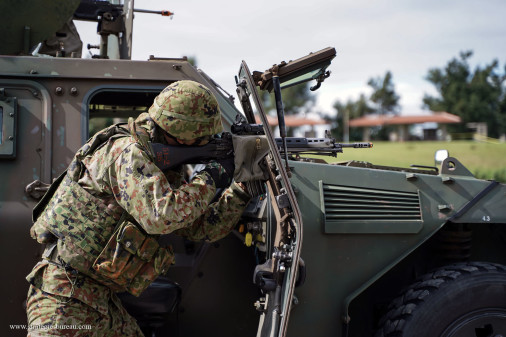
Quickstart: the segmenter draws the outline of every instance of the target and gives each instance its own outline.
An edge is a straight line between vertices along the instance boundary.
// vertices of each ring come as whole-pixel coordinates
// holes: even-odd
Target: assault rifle
[[[231,126],[231,132],[225,132],[214,136],[208,144],[201,146],[173,145],[168,145],[157,143],[152,143],[152,148],[155,159],[155,164],[162,170],[171,169],[183,164],[195,164],[206,163],[210,161],[230,157],[234,155],[233,141],[233,135],[243,136],[252,135],[260,135],[264,136],[264,130],[262,124],[249,124],[238,118],[236,122]],[[336,157],[337,153],[342,153],[344,148],[371,148],[374,144],[365,142],[353,143],[337,143],[335,139],[331,137],[328,132],[324,138],[285,137],[287,154],[291,156],[297,156],[304,154],[326,155]],[[276,143],[281,153],[285,153],[282,138],[276,138]]]

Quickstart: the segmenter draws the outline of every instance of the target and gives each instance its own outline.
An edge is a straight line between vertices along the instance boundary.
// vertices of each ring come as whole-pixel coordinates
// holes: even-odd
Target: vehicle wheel
[[[380,321],[380,328],[374,337],[506,337],[506,266],[489,263],[470,262],[446,266],[424,276],[390,304],[387,314]]]

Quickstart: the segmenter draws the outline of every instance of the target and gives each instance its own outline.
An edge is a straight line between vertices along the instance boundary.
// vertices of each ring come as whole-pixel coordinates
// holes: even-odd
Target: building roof
[[[460,123],[461,119],[459,116],[445,112],[432,112],[431,114],[423,115],[414,115],[392,116],[386,116],[370,115],[350,120],[348,125],[351,127],[369,127],[387,125],[406,125],[433,122],[441,124],[456,123]]]
[[[329,124],[328,122],[322,119],[303,118],[301,117],[286,115],[285,118],[285,125],[291,127],[298,127],[308,125],[320,125]],[[273,126],[277,126],[278,125],[278,121],[277,117],[269,116],[268,114],[267,118],[269,125]],[[256,116],[256,121],[257,123],[261,123],[261,122],[258,116]]]

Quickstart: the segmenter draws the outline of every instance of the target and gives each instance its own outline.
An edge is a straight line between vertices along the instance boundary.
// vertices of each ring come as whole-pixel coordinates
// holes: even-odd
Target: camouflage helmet
[[[222,132],[221,115],[217,100],[207,87],[199,83],[188,80],[182,80],[171,84],[164,89],[155,99],[149,110],[149,116],[165,131],[174,137],[183,140],[192,140],[204,136],[213,135]]]

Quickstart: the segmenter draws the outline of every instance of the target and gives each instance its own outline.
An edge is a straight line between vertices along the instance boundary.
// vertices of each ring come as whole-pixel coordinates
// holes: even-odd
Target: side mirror
[[[436,151],[434,156],[435,164],[436,167],[439,167],[445,159],[449,157],[449,154],[448,150],[444,149],[441,149]]]

